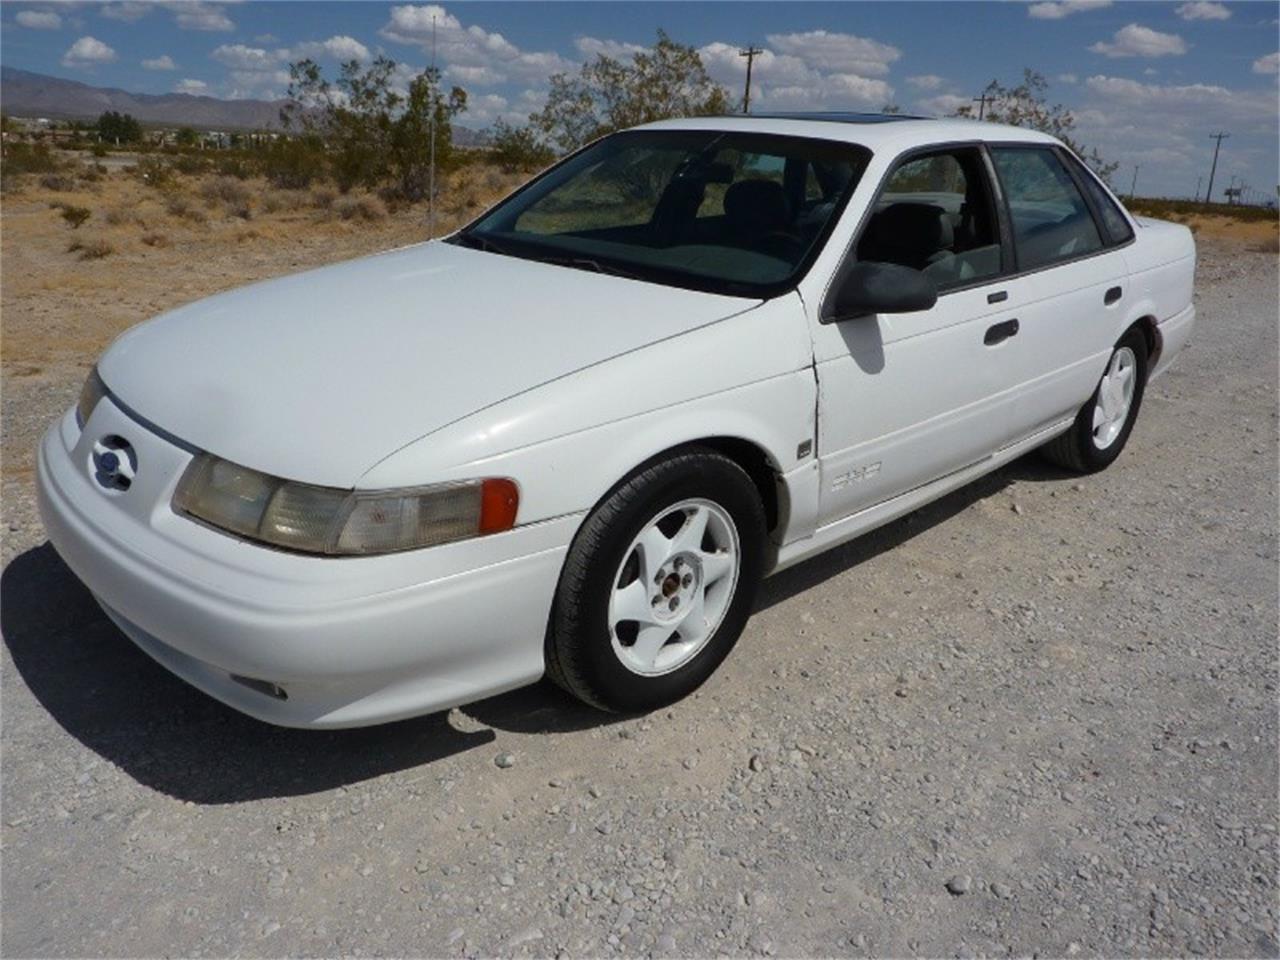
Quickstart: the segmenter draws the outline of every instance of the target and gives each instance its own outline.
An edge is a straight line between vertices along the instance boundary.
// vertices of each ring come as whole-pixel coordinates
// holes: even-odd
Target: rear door
[[[1031,144],[991,145],[990,152],[1006,205],[1017,270],[1007,283],[1008,303],[1019,321],[1019,330],[1003,357],[1014,383],[1011,408],[1014,432],[1022,438],[1072,417],[1094,391],[1113,345],[1126,296],[1127,263],[1120,249],[1133,233],[1116,233],[1128,225],[1120,216],[1118,228],[1099,218],[1082,188],[1086,186],[1068,167],[1070,160],[1052,145]]]
[[[1003,359],[1009,340],[1000,333],[1015,316],[1002,296],[1006,257],[989,170],[979,145],[965,145],[912,153],[897,163],[881,188],[850,255],[860,260],[888,262],[920,270],[935,280],[941,295],[930,311],[825,319],[813,328],[819,390],[819,459],[822,476],[821,523],[833,522],[981,460],[1008,441],[1012,429],[1006,399],[1013,383]]]

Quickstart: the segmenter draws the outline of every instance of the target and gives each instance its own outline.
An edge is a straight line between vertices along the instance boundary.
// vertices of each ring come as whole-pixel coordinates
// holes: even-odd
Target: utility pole
[[[1210,204],[1212,196],[1212,189],[1221,142],[1224,138],[1229,138],[1230,134],[1224,132],[1220,132],[1209,137],[1216,140],[1214,156],[1205,197],[1205,202]]]
[[[985,113],[985,108],[988,103],[994,104],[996,98],[992,97],[988,97],[985,92],[978,98],[972,98],[973,102],[979,102],[979,113],[978,120],[980,121],[984,119]]]
[[[745,114],[749,112],[750,94],[752,70],[754,58],[762,54],[764,50],[753,45],[750,45],[745,49],[738,51],[740,57],[745,57],[747,60],[747,67],[742,112]]]
[[[1136,196],[1136,182],[1140,166],[1141,165],[1135,164],[1134,167],[1134,171],[1131,186],[1130,197],[1131,201]]]

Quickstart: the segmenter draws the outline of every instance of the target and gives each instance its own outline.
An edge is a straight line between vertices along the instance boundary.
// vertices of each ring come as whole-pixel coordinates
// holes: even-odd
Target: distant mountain
[[[4,66],[0,68],[0,109],[12,116],[59,119],[96,120],[101,113],[112,110],[130,114],[143,123],[180,125],[209,130],[261,129],[279,127],[279,114],[285,100],[268,101],[248,99],[228,100],[213,97],[174,93],[157,95],[128,92],[120,89],[96,87],[84,83]],[[488,142],[482,133],[454,125],[454,142],[462,147]]]
[[[205,129],[255,129],[279,126],[279,111],[285,101],[231,100],[184,94],[151,94],[131,93],[120,89],[95,87],[84,83],[7,67],[0,67],[0,109],[15,116],[94,120],[104,111],[113,110],[130,114],[141,122],[190,126]]]

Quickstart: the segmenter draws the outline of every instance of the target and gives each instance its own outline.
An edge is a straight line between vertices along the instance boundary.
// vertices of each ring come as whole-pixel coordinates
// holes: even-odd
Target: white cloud
[[[450,65],[443,70],[445,77],[460,84],[472,86],[492,86],[504,82],[506,78],[503,74],[487,66]]]
[[[1276,52],[1259,58],[1252,63],[1252,72],[1256,74],[1271,75],[1280,73],[1280,52]]]
[[[1136,24],[1132,23],[1115,32],[1111,43],[1100,41],[1090,46],[1088,50],[1113,58],[1136,57],[1157,57],[1169,55],[1181,55],[1187,53],[1187,45],[1180,36],[1161,32]]]
[[[944,78],[936,75],[928,74],[923,75],[909,76],[907,79],[908,84],[917,89],[922,90],[935,90],[941,88],[945,82]]]
[[[208,89],[208,83],[197,79],[185,78],[177,83],[174,87],[174,92],[193,95],[203,95],[207,93]]]
[[[253,39],[255,43],[264,44],[273,44],[278,42],[278,38],[275,34],[268,33],[255,35]]]
[[[901,51],[891,45],[849,34],[831,33],[824,30],[815,30],[802,33],[768,35],[767,39],[770,45],[782,53],[791,55],[816,68],[847,74],[882,76],[889,72],[889,65],[901,58]]]
[[[933,97],[917,101],[914,107],[920,112],[927,115],[942,116],[948,116],[952,114],[962,106],[973,106],[972,100],[964,96],[952,94],[941,94]]]
[[[45,30],[56,30],[62,27],[62,18],[58,13],[50,11],[22,10],[15,15],[15,22],[19,25],[30,29]]]
[[[1056,79],[1061,83],[1073,85],[1079,82],[1078,74],[1073,73],[1063,73],[1057,75]]]
[[[601,54],[614,59],[625,59],[638,52],[645,49],[642,45],[608,39],[603,39],[587,36],[579,36],[574,39],[575,48],[584,56],[591,58]]]
[[[284,58],[281,54],[287,55],[287,51],[270,51],[264,48],[255,48],[242,44],[224,45],[214,48],[209,57],[228,67],[241,70],[263,70],[272,68]]]
[[[75,68],[81,68],[114,62],[117,58],[116,52],[108,45],[91,36],[85,36],[78,39],[64,54],[61,61],[63,66]]]
[[[319,42],[311,41],[298,44],[290,53],[288,59],[313,58],[327,56],[342,61],[356,60],[361,62],[369,60],[371,56],[369,49],[363,44],[348,35],[336,35]]]
[[[1107,7],[1111,5],[1112,0],[1046,0],[1046,2],[1033,3],[1028,8],[1028,15],[1034,19],[1057,20],[1062,19],[1073,14]]]
[[[116,2],[106,2],[100,8],[101,15],[107,18],[127,22],[136,21],[155,9],[156,4],[139,0],[116,0]]]
[[[437,4],[422,5],[398,5],[391,8],[389,22],[379,31],[382,37],[393,42],[418,47],[429,57],[434,51],[442,65],[457,67],[487,67],[494,82],[513,80],[545,80],[550,74],[574,69],[576,65],[554,52],[524,51],[509,41],[500,33],[488,31],[478,25],[464,26],[459,19]]]
[[[227,16],[222,5],[206,3],[201,0],[172,0],[163,5],[174,14],[175,22],[179,29],[212,32],[227,32],[235,29],[235,25]]]
[[[1181,19],[1189,21],[1198,20],[1223,20],[1231,18],[1231,12],[1224,4],[1207,0],[1193,0],[1177,7],[1175,12]]]
[[[176,65],[172,58],[167,54],[156,58],[142,60],[141,64],[143,68],[149,70],[166,71],[176,69]]]

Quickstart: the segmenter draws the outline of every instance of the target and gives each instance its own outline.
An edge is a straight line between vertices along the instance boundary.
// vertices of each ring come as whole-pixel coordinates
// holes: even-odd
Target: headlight
[[[83,429],[99,401],[106,395],[106,389],[95,366],[90,372],[82,388],[76,408],[77,423]]]
[[[511,479],[495,478],[385,491],[351,491],[287,481],[202,453],[193,460],[181,479],[173,498],[174,509],[225,531],[285,549],[325,555],[372,555],[419,548],[508,530],[514,526],[518,505],[518,489]]]

